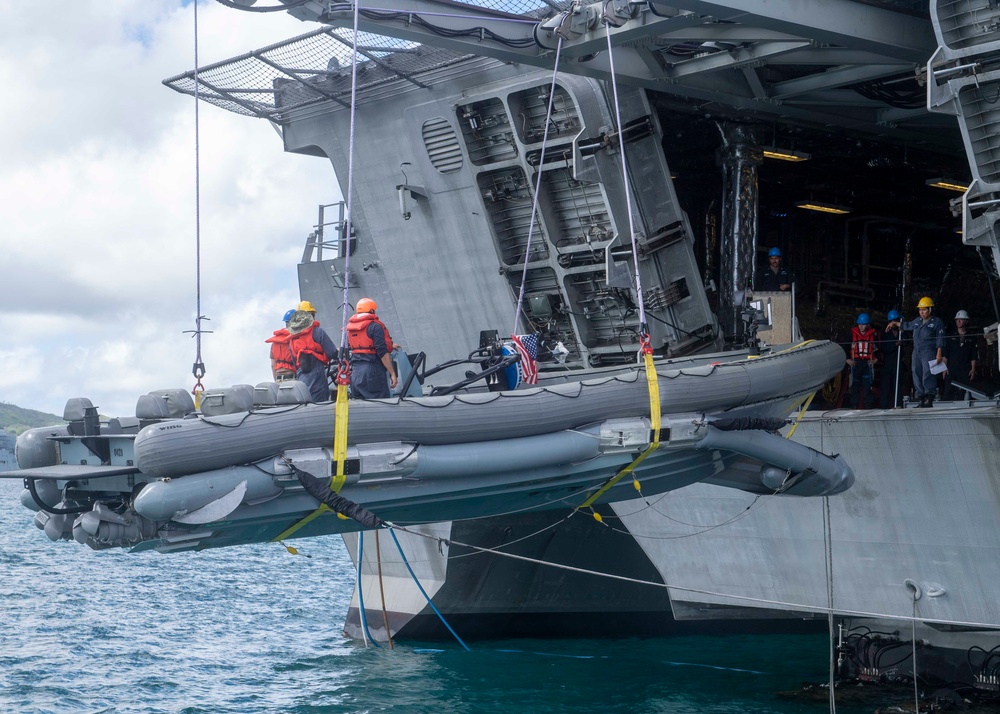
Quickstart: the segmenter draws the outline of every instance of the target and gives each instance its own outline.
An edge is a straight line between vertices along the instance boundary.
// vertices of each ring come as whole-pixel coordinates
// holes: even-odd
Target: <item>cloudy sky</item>
[[[61,415],[67,397],[87,396],[107,415],[133,415],[136,396],[156,388],[193,386],[194,339],[183,333],[195,326],[195,183],[194,100],[163,86],[160,80],[194,68],[193,10],[189,0],[77,0],[67,7],[29,0],[0,0],[0,72],[5,85],[0,131],[0,401]],[[270,376],[266,339],[280,324],[280,316],[297,301],[296,263],[316,218],[316,205],[340,199],[333,172],[326,160],[283,153],[280,139],[267,121],[238,116],[205,103],[200,111],[202,289],[202,313],[210,318],[202,350],[208,388],[263,381]],[[201,0],[198,13],[200,65],[215,62],[314,29],[282,13],[260,14],[230,10],[211,0]]]

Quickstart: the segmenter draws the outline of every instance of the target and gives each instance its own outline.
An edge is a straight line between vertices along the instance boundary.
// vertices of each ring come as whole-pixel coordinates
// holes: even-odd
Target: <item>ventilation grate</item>
[[[450,123],[443,116],[425,121],[422,127],[422,137],[432,165],[441,173],[451,173],[461,169],[464,161],[460,144],[456,134]]]

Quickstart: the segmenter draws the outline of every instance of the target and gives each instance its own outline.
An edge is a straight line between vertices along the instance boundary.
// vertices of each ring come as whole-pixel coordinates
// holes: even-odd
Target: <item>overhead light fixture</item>
[[[926,180],[926,185],[929,186],[955,191],[963,193],[968,189],[969,185],[968,183],[957,180],[945,178],[935,178]]]
[[[762,147],[763,157],[767,158],[793,162],[799,162],[811,159],[811,155],[807,153],[786,149],[781,149],[774,147]]]
[[[802,201],[794,205],[799,208],[832,214],[847,214],[851,212],[851,208],[827,203],[812,201]]]

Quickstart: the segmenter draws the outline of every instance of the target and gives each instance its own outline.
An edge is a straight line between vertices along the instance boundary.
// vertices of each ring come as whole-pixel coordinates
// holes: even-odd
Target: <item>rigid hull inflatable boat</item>
[[[127,547],[175,551],[271,541],[279,536],[304,537],[358,530],[388,521],[409,524],[480,517],[522,509],[580,505],[649,447],[653,439],[647,382],[641,367],[621,367],[544,380],[540,387],[510,391],[462,391],[450,395],[350,402],[345,473],[338,484],[333,454],[334,404],[308,404],[298,382],[237,387],[205,395],[201,412],[195,412],[189,395],[180,389],[154,392],[139,398],[136,417],[101,422],[89,400],[76,398],[67,403],[67,427],[33,429],[20,436],[16,454],[26,486],[23,503],[37,511],[36,523],[51,539],[75,539],[94,548]],[[851,486],[854,474],[840,456],[828,456],[774,434],[792,412],[843,366],[843,349],[829,342],[812,342],[755,357],[739,352],[656,362],[662,418],[659,445],[634,471],[644,494],[661,493],[707,479],[753,492],[811,496],[837,493]],[[309,484],[332,488],[375,520],[324,516],[289,532],[290,528],[317,509],[321,497]],[[601,493],[600,502],[620,500],[635,487],[625,479]]]

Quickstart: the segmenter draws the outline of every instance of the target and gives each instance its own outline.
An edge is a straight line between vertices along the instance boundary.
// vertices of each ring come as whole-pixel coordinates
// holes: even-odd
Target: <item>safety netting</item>
[[[347,107],[351,97],[353,43],[350,30],[322,28],[222,62],[199,68],[197,74],[199,98],[233,112],[280,122],[291,112],[329,101]],[[435,83],[441,70],[474,58],[474,56],[365,32],[358,32],[357,92],[360,101],[372,95],[381,87],[401,81],[420,87]],[[196,72],[192,70],[163,81],[164,85],[194,97]]]

